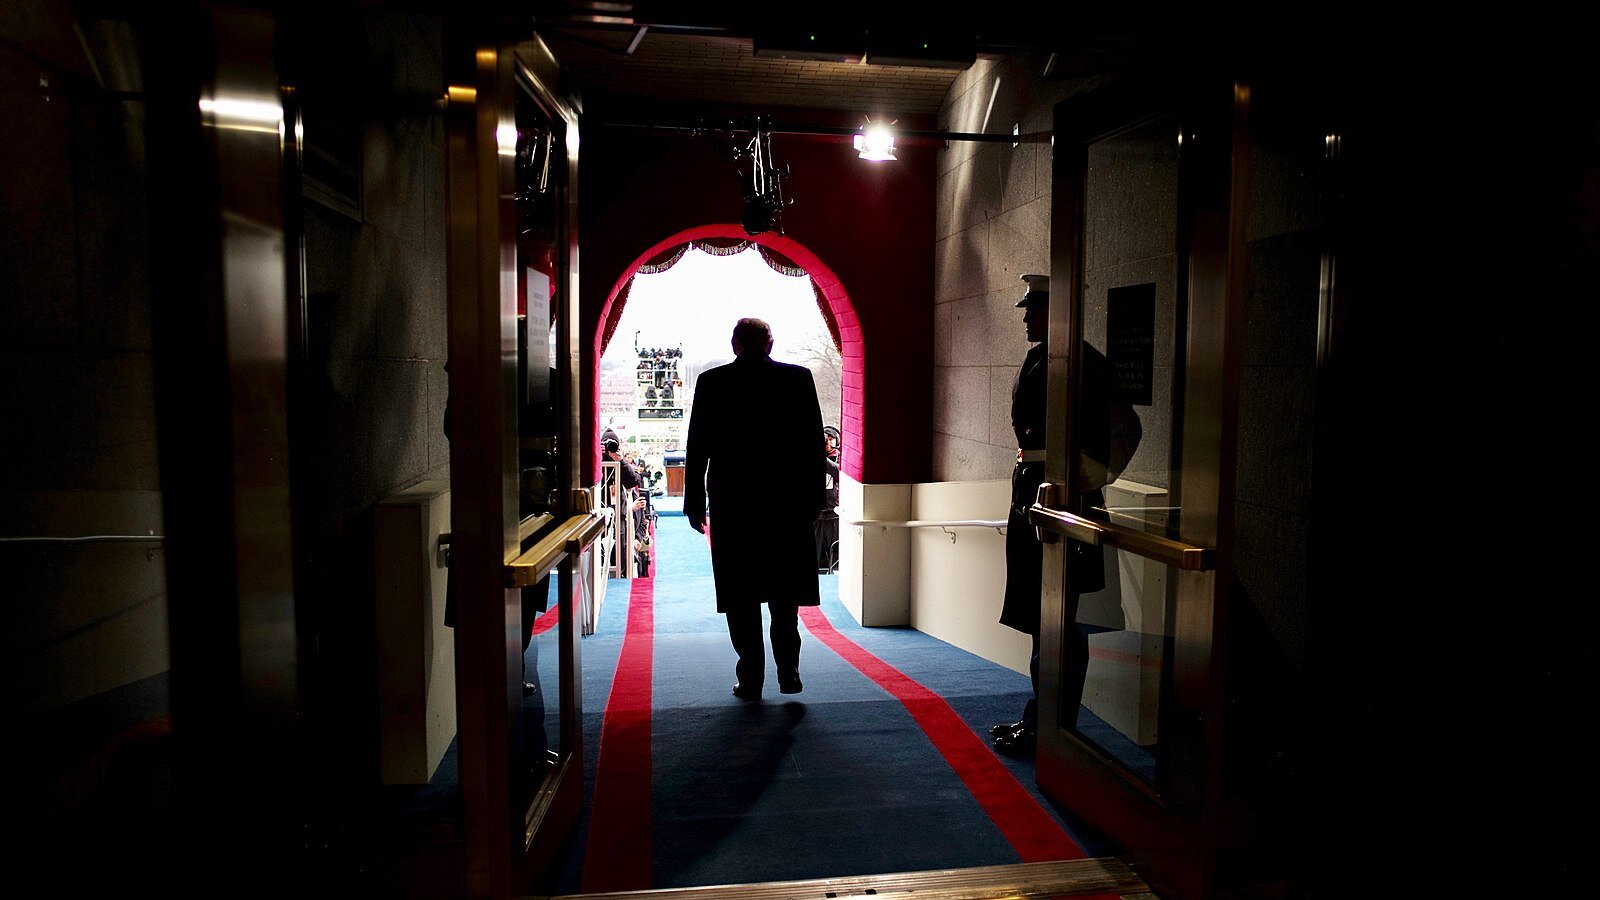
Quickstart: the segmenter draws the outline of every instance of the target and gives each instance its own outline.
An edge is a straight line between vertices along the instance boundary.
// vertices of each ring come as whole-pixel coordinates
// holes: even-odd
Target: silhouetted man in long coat
[[[684,510],[693,528],[704,533],[708,520],[718,611],[726,615],[731,641],[739,657],[733,694],[745,700],[759,699],[765,673],[761,604],[766,602],[771,618],[771,639],[781,693],[798,693],[802,688],[798,667],[800,643],[797,607],[820,605],[813,523],[825,504],[821,410],[810,370],[771,360],[771,328],[762,320],[746,318],[737,323],[731,338],[736,361],[700,374],[695,389],[687,437]]]

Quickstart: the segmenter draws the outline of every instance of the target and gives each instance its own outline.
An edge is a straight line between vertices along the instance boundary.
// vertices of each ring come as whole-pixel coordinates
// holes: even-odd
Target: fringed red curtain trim
[[[763,245],[757,245],[757,249],[763,260],[775,271],[781,274],[792,277],[800,277],[809,275],[804,268],[796,265],[788,258],[777,251]]]
[[[706,238],[689,242],[689,246],[693,246],[709,255],[722,257],[736,255],[747,249],[751,245],[751,241],[729,238]]]
[[[613,304],[613,310],[610,316],[606,319],[600,345],[600,351],[602,355],[608,346],[621,319],[621,311],[625,306],[633,284],[633,279],[631,275],[618,291]]]
[[[667,271],[679,262],[692,244],[684,244],[667,251],[641,265],[636,269],[635,274],[656,274]]]
[[[836,349],[842,353],[843,349],[839,325],[827,298],[820,285],[813,279],[812,285],[815,301],[829,332],[832,341]]]

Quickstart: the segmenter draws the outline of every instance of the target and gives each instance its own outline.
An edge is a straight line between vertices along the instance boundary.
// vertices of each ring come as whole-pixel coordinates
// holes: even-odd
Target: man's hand
[[[705,517],[703,512],[697,512],[691,511],[686,514],[690,525],[695,531],[703,534],[705,531]]]

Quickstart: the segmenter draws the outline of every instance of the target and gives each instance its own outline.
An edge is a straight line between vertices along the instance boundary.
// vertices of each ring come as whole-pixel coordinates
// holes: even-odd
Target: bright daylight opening
[[[681,464],[696,378],[701,372],[732,360],[731,333],[738,318],[755,317],[768,321],[774,335],[773,359],[809,367],[815,378],[824,425],[839,428],[841,416],[841,359],[820,312],[811,277],[783,275],[766,264],[754,244],[735,254],[719,257],[692,245],[681,260],[664,272],[636,275],[615,334],[602,358],[600,381],[600,431],[615,432],[623,456],[637,463],[659,507],[670,508],[682,502]]]

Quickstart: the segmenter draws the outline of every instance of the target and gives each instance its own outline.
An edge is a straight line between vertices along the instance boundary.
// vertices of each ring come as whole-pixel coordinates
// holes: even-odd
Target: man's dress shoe
[[[1026,726],[1025,721],[1020,720],[1016,722],[998,724],[991,726],[990,731],[991,736],[997,738],[1019,730]]]
[[[750,701],[759,700],[761,693],[760,688],[747,688],[738,683],[733,686],[732,693],[741,700]]]
[[[1024,727],[998,737],[994,741],[995,748],[1003,752],[1021,755],[1031,754],[1035,751],[1037,735],[1035,728]]]
[[[780,673],[778,680],[780,692],[784,694],[793,694],[802,692],[804,686],[797,672],[792,674],[786,675]]]

